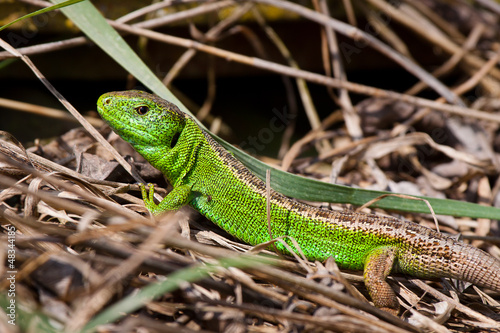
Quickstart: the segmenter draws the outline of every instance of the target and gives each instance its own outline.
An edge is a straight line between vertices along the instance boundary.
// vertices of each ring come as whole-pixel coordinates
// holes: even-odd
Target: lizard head
[[[179,110],[177,106],[156,96],[142,91],[130,90],[131,91],[113,92],[104,94],[99,98],[97,103],[98,111],[102,118],[111,126],[113,130],[134,147],[137,151],[143,155],[158,152],[158,149],[163,150],[174,147],[184,127],[188,116]]]

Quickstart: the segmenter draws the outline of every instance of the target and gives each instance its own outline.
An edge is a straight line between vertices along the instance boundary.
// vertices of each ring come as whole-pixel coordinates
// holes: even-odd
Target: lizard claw
[[[144,184],[140,183],[139,185],[144,203],[147,209],[152,212],[156,211],[157,206],[158,206],[154,201],[154,186],[152,183],[148,183],[149,191],[146,190],[146,186]]]

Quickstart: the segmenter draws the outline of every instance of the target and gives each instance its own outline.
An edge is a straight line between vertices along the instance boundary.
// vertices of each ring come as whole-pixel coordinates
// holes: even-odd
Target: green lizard
[[[141,186],[143,199],[147,208],[154,214],[176,209],[188,204],[235,237],[253,245],[269,241],[271,237],[290,236],[296,241],[308,259],[322,261],[332,256],[342,269],[364,270],[364,282],[375,306],[396,314],[399,309],[398,299],[386,280],[389,273],[398,272],[422,278],[448,277],[467,281],[479,286],[500,291],[500,260],[472,246],[462,243],[435,231],[412,222],[403,221],[395,218],[347,211],[340,212],[317,208],[291,199],[271,190],[270,195],[270,221],[268,222],[266,206],[266,185],[220,145],[189,116],[181,111],[173,104],[154,95],[139,91],[105,93],[98,99],[98,110],[103,119],[124,139],[130,143],[145,159],[162,172],[174,188],[158,205],[153,201],[154,188],[150,186],[149,193]],[[277,242],[277,250],[287,253],[286,246]]]

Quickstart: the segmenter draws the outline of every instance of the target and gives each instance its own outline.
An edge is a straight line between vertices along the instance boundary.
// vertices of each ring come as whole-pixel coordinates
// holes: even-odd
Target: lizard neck
[[[198,148],[206,140],[200,128],[195,124],[193,120],[188,120],[177,141],[173,147],[167,147],[164,145],[135,147],[138,152],[154,167],[160,170],[167,180],[174,186],[178,185],[190,171],[196,161],[196,155]]]

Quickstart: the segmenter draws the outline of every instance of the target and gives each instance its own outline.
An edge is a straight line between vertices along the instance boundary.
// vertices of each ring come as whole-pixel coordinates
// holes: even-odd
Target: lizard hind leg
[[[386,280],[386,278],[392,270],[396,256],[396,249],[391,247],[380,247],[373,250],[368,256],[365,261],[364,270],[364,281],[370,296],[375,306],[394,315],[399,314],[399,302],[395,293]]]

